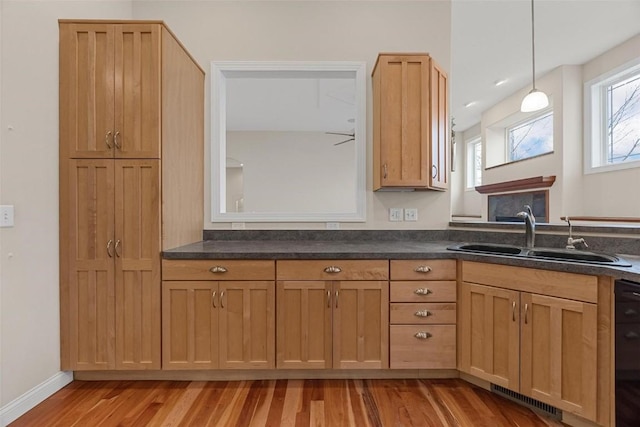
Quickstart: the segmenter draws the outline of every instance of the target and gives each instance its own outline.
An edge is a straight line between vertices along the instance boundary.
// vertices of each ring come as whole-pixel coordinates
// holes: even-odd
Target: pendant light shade
[[[547,107],[549,105],[549,101],[547,95],[543,92],[536,89],[532,89],[524,98],[521,104],[521,112],[532,112],[540,110]]]
[[[535,84],[535,39],[534,0],[531,0],[531,18],[532,62],[532,89],[525,97],[522,102],[521,107],[521,112],[530,112],[537,111],[546,107],[550,104],[547,95],[543,92],[536,89]]]

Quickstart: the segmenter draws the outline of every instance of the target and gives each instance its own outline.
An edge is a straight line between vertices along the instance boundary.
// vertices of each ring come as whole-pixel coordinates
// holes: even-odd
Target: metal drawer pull
[[[107,247],[107,253],[110,258],[112,258],[114,254],[113,253],[111,249],[111,245],[113,244],[113,241],[110,239],[107,244],[106,249]]]
[[[423,332],[417,332],[414,336],[415,338],[420,339],[427,339],[431,337],[432,337],[432,335],[431,333],[422,331]]]
[[[419,266],[415,268],[414,271],[418,273],[428,273],[432,271],[431,267],[427,266]]]
[[[112,133],[113,132],[109,131],[105,134],[105,142],[109,150],[110,149],[112,148],[112,147],[109,141],[109,139]]]
[[[425,309],[414,312],[416,313],[413,314],[418,317],[427,317],[432,315],[433,314],[429,311]]]
[[[640,336],[638,333],[631,331],[627,333],[623,336],[627,339],[638,339]]]
[[[213,308],[217,308],[215,301],[216,293],[216,291],[213,291],[212,294],[212,304]]]
[[[222,266],[215,266],[209,269],[210,272],[215,274],[220,273],[225,273],[228,271],[227,268],[226,268]]]
[[[327,273],[334,274],[339,273],[342,271],[340,267],[334,266],[329,266],[324,269],[324,272]]]
[[[426,288],[419,288],[414,291],[414,292],[416,295],[420,295],[425,296],[432,293],[432,292],[430,289]]]
[[[625,316],[636,316],[638,314],[636,310],[632,309],[627,309],[624,313]]]

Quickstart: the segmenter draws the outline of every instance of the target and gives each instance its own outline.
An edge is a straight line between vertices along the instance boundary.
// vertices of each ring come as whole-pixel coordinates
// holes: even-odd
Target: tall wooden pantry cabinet
[[[60,39],[59,126],[61,369],[67,370],[160,369],[161,365],[161,251],[201,239],[203,223],[203,168],[204,72],[162,21],[127,21],[59,20]]]

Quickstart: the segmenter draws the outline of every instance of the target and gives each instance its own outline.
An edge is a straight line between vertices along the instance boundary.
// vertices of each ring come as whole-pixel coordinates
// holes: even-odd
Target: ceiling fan
[[[345,139],[342,141],[332,144],[335,146],[343,144],[347,142],[354,141],[355,139],[355,131],[354,131],[350,133],[328,132],[324,132],[327,134],[337,135],[346,136],[350,138]]]

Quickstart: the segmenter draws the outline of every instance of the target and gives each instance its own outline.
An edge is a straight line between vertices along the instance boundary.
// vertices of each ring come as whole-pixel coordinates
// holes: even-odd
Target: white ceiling
[[[463,131],[479,122],[483,111],[517,91],[531,84],[531,5],[529,0],[452,0],[452,57],[450,94],[451,98],[451,114],[455,119],[455,131]],[[535,0],[536,78],[563,64],[583,64],[640,32],[640,0]],[[504,79],[508,80],[497,88],[495,82]],[[475,102],[471,107],[463,107],[468,102]]]

